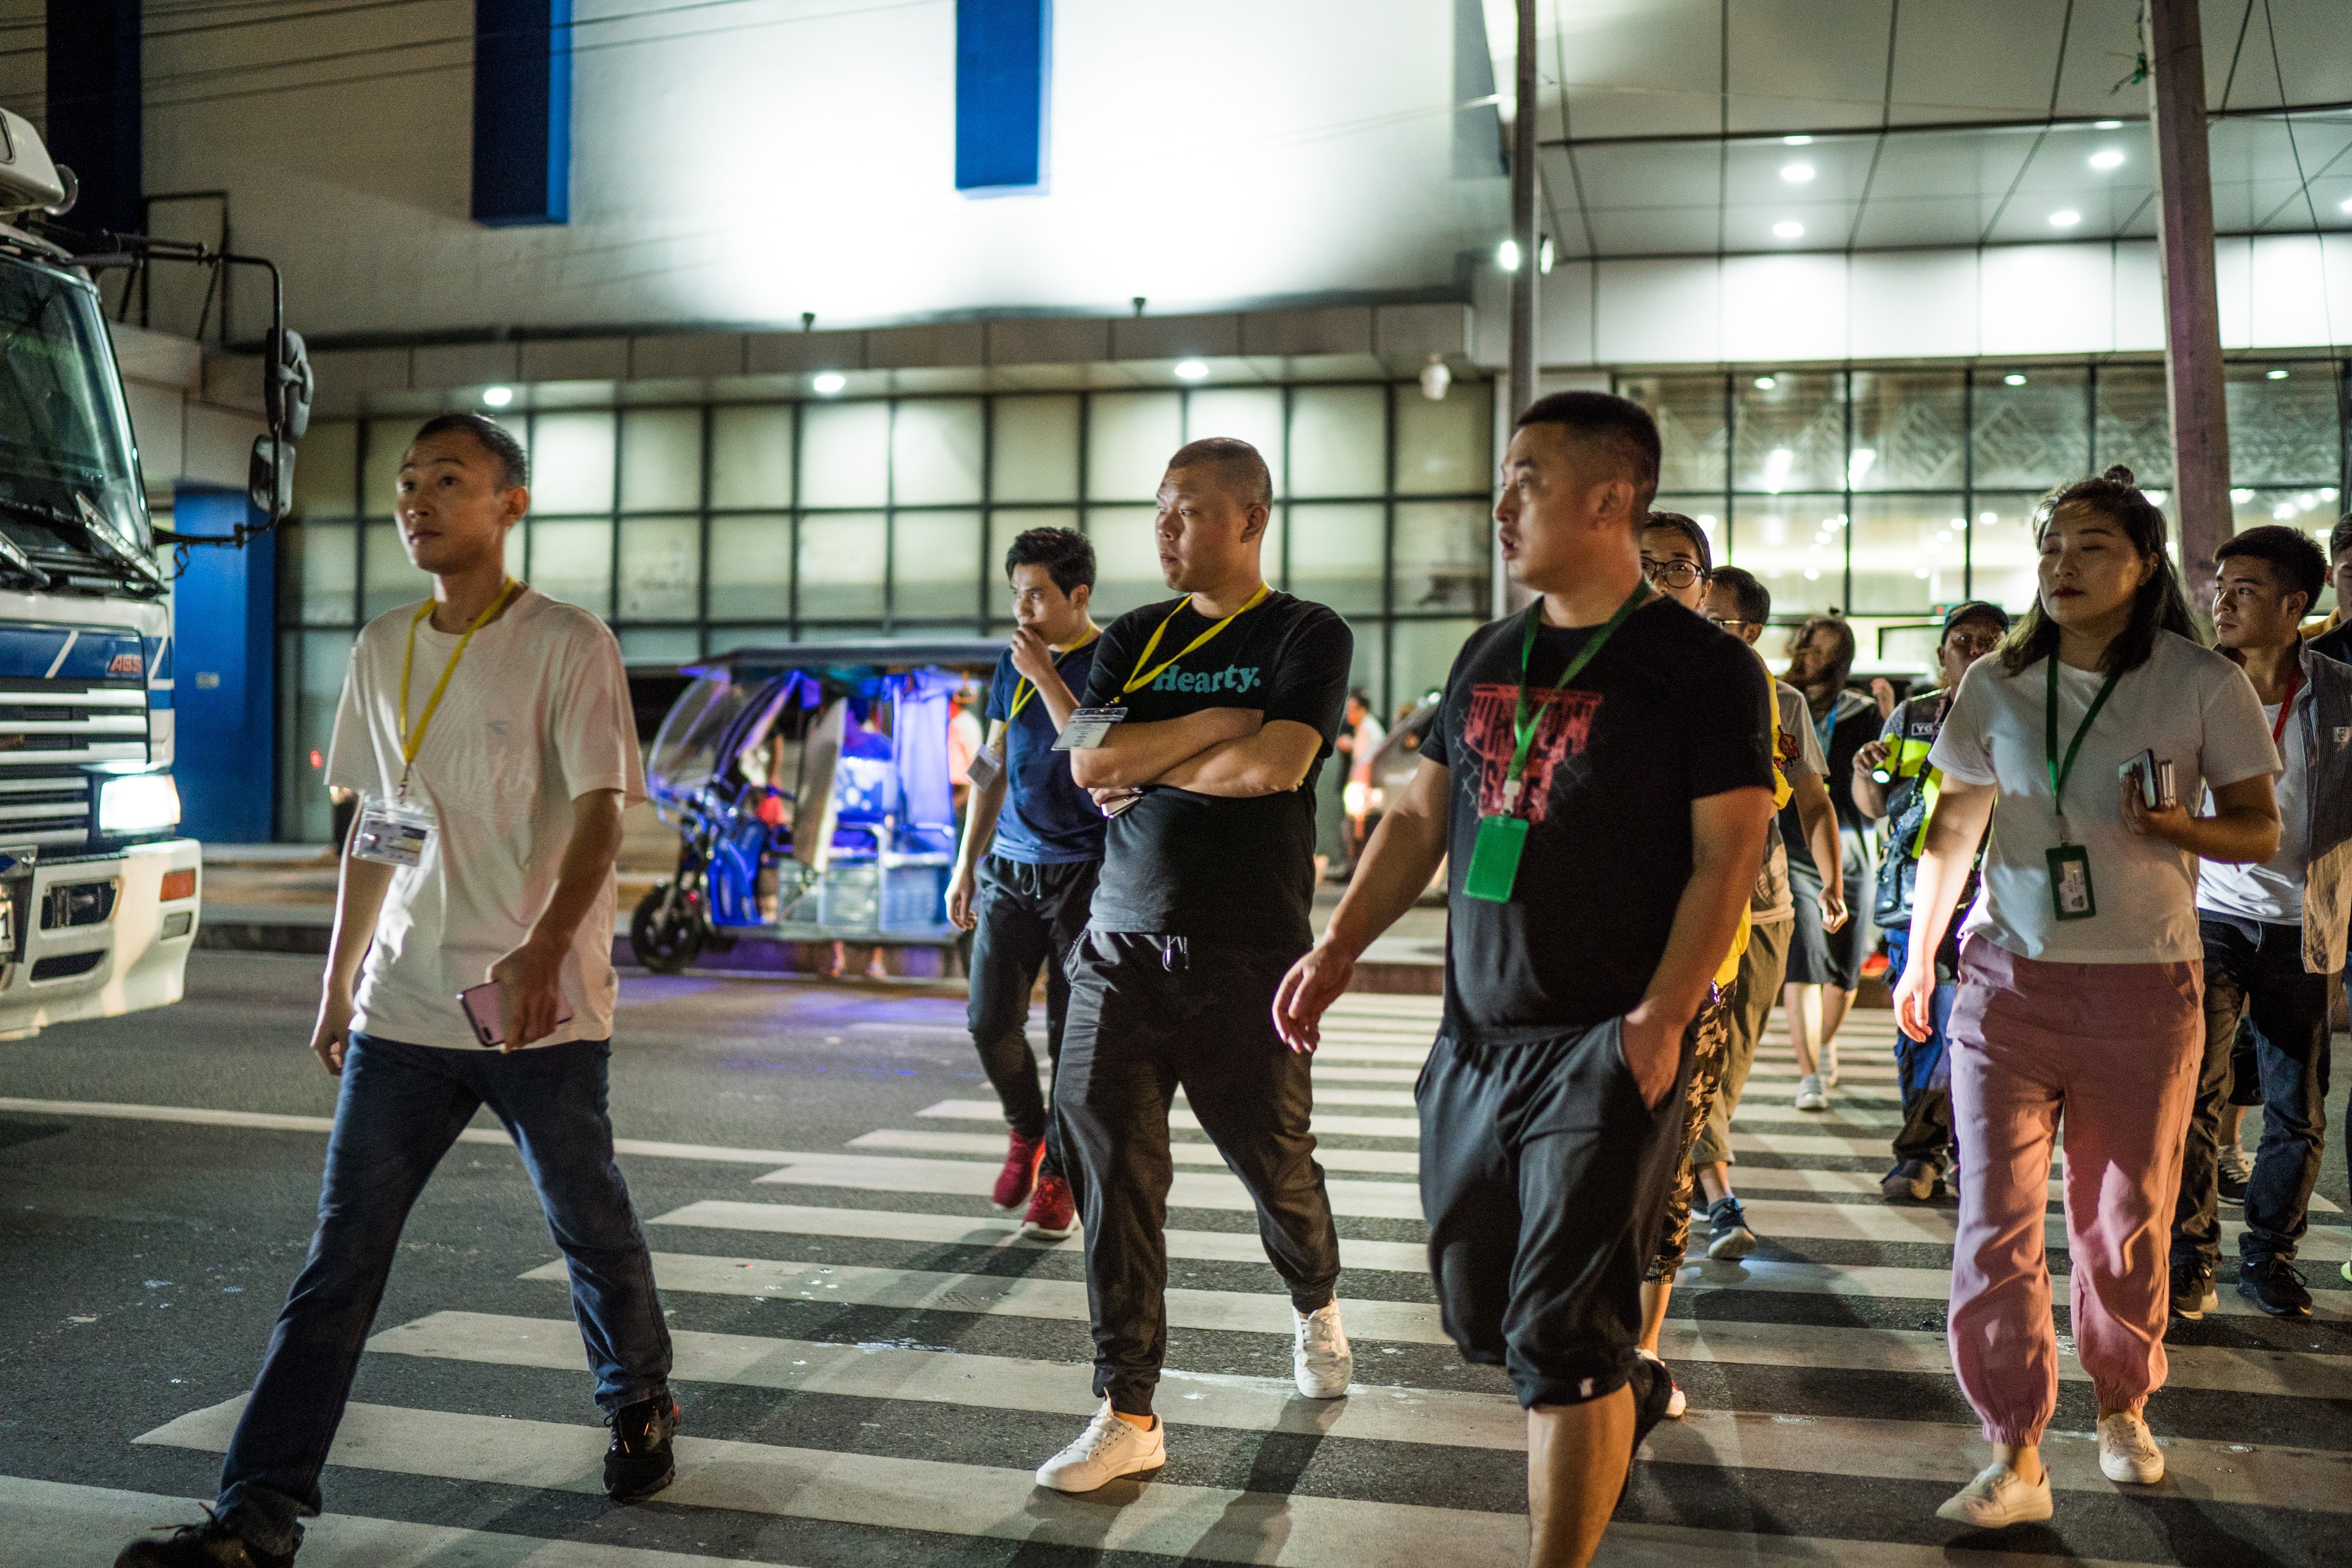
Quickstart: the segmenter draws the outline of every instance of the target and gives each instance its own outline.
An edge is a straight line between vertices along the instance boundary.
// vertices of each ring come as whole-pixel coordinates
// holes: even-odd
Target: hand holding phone
[[[486,1049],[509,1050],[502,1014],[502,988],[499,982],[490,981],[461,992],[457,999],[478,1044]],[[555,1022],[557,1026],[571,1020],[574,1015],[567,999],[562,1002]]]

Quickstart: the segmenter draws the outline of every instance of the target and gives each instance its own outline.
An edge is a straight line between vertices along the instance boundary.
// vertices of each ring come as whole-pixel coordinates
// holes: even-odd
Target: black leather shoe
[[[667,1394],[625,1406],[606,1418],[614,1435],[605,1457],[604,1477],[606,1494],[616,1501],[636,1501],[652,1496],[671,1484],[675,1475],[673,1439],[680,1423],[681,1412],[676,1401]]]
[[[2311,1316],[2313,1299],[2293,1263],[2273,1256],[2242,1260],[2237,1292],[2257,1305],[2263,1312],[2275,1317],[2300,1318]]]
[[[212,1519],[201,1524],[175,1528],[167,1539],[145,1538],[127,1545],[115,1558],[115,1568],[290,1568],[294,1555],[265,1553]]]

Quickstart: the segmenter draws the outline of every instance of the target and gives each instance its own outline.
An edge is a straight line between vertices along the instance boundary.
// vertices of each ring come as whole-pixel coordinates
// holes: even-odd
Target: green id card
[[[2095,902],[2085,847],[2063,842],[2047,852],[2054,920],[2064,921],[2085,919],[2096,915]]]
[[[1464,892],[1467,896],[1495,903],[1509,903],[1529,827],[1527,819],[1504,815],[1481,816],[1472,855],[1465,878]]]

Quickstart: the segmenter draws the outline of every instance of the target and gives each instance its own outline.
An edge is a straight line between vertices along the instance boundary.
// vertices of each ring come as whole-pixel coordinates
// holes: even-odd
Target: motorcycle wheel
[[[633,954],[643,967],[656,973],[675,974],[687,968],[702,951],[711,933],[698,905],[677,894],[669,883],[662,883],[650,889],[633,913],[629,934]]]

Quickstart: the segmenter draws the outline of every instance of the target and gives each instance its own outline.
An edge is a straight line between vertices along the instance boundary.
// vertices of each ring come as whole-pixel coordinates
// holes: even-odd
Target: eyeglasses
[[[1971,636],[1956,634],[1948,640],[1947,646],[1958,653],[1971,659],[1981,657],[1992,653],[2000,644],[2001,637],[1996,634]]]
[[[1710,615],[1705,617],[1713,626],[1728,631],[1757,622],[1739,618]]]
[[[1704,580],[1706,574],[1696,564],[1683,559],[1657,560],[1644,559],[1642,564],[1644,576],[1654,584],[1675,590],[1686,590]]]

